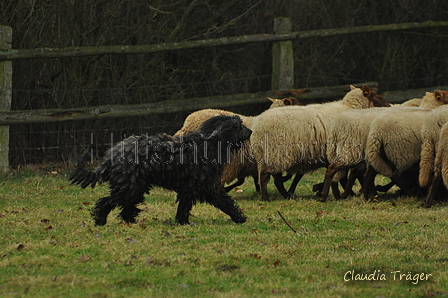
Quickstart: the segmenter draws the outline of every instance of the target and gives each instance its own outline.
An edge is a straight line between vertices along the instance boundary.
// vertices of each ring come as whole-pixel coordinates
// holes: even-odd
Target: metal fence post
[[[274,42],[272,50],[272,73],[271,90],[284,90],[293,89],[294,81],[294,71],[293,52],[292,41],[282,41],[280,42]],[[290,18],[284,18],[280,17],[274,19],[274,34],[286,34],[291,33],[292,29],[292,24]]]
[[[0,111],[9,111],[11,107],[12,85],[12,61],[0,61]],[[0,126],[0,173],[9,173],[9,126]],[[0,50],[11,50],[12,46],[12,28],[7,26],[0,26]]]

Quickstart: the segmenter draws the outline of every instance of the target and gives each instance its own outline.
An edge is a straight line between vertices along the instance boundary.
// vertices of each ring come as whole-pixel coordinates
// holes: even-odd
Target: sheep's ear
[[[435,91],[434,94],[435,99],[443,103],[444,104],[448,104],[448,92],[446,91]]]
[[[291,99],[292,98],[286,98],[282,100],[285,106],[293,105],[293,103]]]
[[[369,97],[370,93],[371,95],[371,90],[365,83],[362,88],[363,95],[366,97]]]
[[[356,87],[352,85],[350,85],[350,90],[352,90],[356,89]]]
[[[295,105],[302,106],[302,103],[295,97],[291,97],[289,98],[290,100],[292,105]]]
[[[201,133],[201,137],[205,140],[211,140],[218,136],[220,136],[222,132],[222,125],[220,126],[209,134],[203,133]]]
[[[279,100],[277,99],[276,99],[268,97],[268,98],[271,102],[275,102]]]

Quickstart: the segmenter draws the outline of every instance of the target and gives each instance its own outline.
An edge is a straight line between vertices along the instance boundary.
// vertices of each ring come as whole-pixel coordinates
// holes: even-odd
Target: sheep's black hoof
[[[432,206],[433,205],[426,203],[428,202],[425,202],[421,204],[421,207],[426,208],[431,208]]]

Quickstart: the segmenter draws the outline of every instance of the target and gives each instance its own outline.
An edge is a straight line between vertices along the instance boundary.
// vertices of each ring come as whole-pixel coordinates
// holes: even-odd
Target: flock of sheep
[[[237,181],[226,187],[226,192],[242,184],[247,176],[253,176],[256,190],[261,192],[261,200],[269,200],[267,185],[272,175],[276,187],[283,197],[287,198],[292,196],[297,185],[303,175],[323,167],[327,168],[323,183],[316,185],[321,201],[325,202],[331,188],[336,199],[345,198],[353,194],[352,187],[357,178],[361,184],[363,195],[366,200],[377,194],[377,190],[386,191],[395,184],[401,189],[403,196],[426,196],[424,206],[430,207],[434,200],[442,199],[448,186],[448,153],[446,155],[448,136],[448,91],[427,92],[422,98],[410,99],[402,104],[391,105],[365,84],[361,89],[350,86],[351,90],[346,94],[342,100],[320,104],[301,105],[297,98],[287,98],[280,100],[274,100],[270,108],[257,116],[249,116],[239,115],[245,125],[254,132],[243,148],[231,156],[222,176],[222,184],[228,184]],[[204,121],[216,115],[235,115],[232,112],[214,109],[207,109],[194,112],[187,117],[182,127],[175,135],[181,135],[191,131],[197,131]],[[390,177],[392,181],[388,186],[374,186],[374,179],[377,174]],[[283,183],[294,176],[294,180],[287,192]],[[342,194],[339,192],[338,183],[342,184],[344,190]]]

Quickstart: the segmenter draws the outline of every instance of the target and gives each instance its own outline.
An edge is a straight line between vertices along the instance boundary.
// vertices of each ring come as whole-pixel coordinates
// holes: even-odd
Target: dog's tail
[[[80,185],[83,189],[90,185],[93,189],[97,182],[101,183],[103,179],[99,176],[99,171],[101,167],[95,170],[89,170],[85,168],[85,164],[90,156],[90,148],[84,152],[78,159],[77,165],[75,169],[69,178],[69,182],[70,180],[72,184]]]

